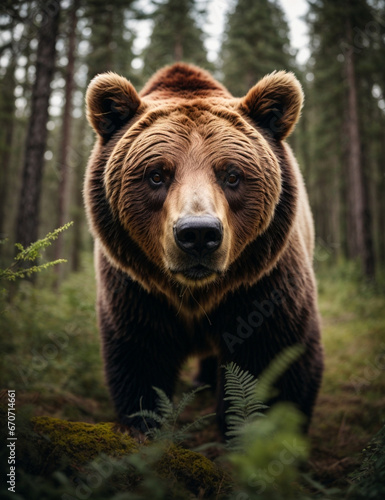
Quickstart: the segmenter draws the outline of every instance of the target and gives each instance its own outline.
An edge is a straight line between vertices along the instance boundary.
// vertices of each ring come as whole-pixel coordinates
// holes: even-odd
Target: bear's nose
[[[177,244],[184,252],[198,257],[202,257],[215,251],[221,244],[223,236],[223,228],[220,220],[212,216],[185,216],[178,220],[174,227],[174,237]]]

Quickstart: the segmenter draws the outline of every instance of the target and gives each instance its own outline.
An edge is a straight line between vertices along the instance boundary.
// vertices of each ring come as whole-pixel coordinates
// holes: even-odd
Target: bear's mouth
[[[201,264],[191,266],[187,268],[175,270],[171,270],[173,274],[180,274],[188,280],[193,281],[200,281],[205,279],[218,273],[218,271],[208,267]]]
[[[186,269],[182,271],[182,273],[186,278],[194,280],[200,280],[206,278],[211,275],[214,274],[214,271],[203,265],[197,265]]]

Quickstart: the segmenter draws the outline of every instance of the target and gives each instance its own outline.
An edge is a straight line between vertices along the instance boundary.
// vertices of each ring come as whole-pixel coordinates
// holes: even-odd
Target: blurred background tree
[[[213,69],[212,65],[208,63],[206,50],[204,44],[204,32],[202,28],[205,14],[205,9],[199,8],[197,0],[172,0],[154,1],[152,3],[155,8],[153,12],[146,17],[152,20],[152,31],[149,42],[142,54],[143,60],[143,73],[145,77],[149,77],[160,67],[180,61],[188,62],[196,64],[208,69]]]
[[[294,52],[290,45],[289,30],[283,11],[278,2],[269,0],[238,0],[235,4],[234,9],[229,12],[227,19],[221,53],[223,82],[235,96],[243,96],[260,79],[265,75],[277,69],[293,70],[295,66]]]
[[[379,214],[384,212],[383,202],[377,191],[384,183],[384,152],[381,145],[384,141],[383,83],[378,73],[379,58],[384,49],[384,25],[375,20],[381,13],[373,10],[373,6],[364,0],[347,0],[343,2],[333,2],[329,0],[320,0],[311,2],[308,17],[311,39],[311,56],[307,68],[310,78],[307,88],[308,102],[305,112],[311,125],[308,131],[309,157],[309,181],[311,197],[319,237],[339,243],[338,253],[349,258],[360,258],[365,276],[374,278],[376,265],[383,265],[384,245],[383,239],[384,221]]]

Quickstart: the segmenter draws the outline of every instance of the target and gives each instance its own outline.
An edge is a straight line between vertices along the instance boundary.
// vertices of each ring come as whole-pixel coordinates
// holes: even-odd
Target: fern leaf
[[[209,385],[203,385],[205,386],[200,386],[194,389],[187,393],[184,393],[181,398],[175,410],[178,415],[182,414],[186,407],[193,403],[197,393],[210,387]]]
[[[273,385],[304,352],[304,345],[296,344],[285,349],[278,354],[273,360],[261,376],[259,382],[257,389],[257,398],[265,401],[274,395],[274,390]]]
[[[156,400],[157,406],[157,410],[159,414],[163,417],[165,421],[170,418],[173,414],[174,409],[172,403],[164,391],[156,387],[153,387],[154,391],[157,393],[158,397],[157,402]]]
[[[226,411],[227,415],[227,427],[228,425],[227,437],[231,439],[227,445],[231,448],[236,449],[240,447],[240,439],[242,435],[245,424],[263,416],[262,409],[268,408],[256,397],[257,381],[248,371],[244,371],[233,362],[225,366],[225,396],[224,400],[229,402],[229,407]]]
[[[144,419],[144,420],[149,419],[151,419],[155,421],[160,424],[163,424],[165,418],[155,412],[150,410],[143,409],[139,411],[134,413],[133,413],[128,416],[129,418],[140,417]]]
[[[179,404],[175,407],[164,391],[156,387],[153,387],[157,395],[157,407],[156,412],[151,410],[143,409],[130,415],[130,417],[141,417],[145,420],[152,419],[159,425],[159,428],[149,428],[145,435],[155,441],[170,441],[174,443],[179,443],[185,440],[190,436],[189,431],[202,427],[207,419],[214,414],[205,415],[197,419],[193,422],[185,425],[178,429],[177,420],[188,405],[192,403],[197,392],[206,388],[208,386],[202,386],[182,395]]]

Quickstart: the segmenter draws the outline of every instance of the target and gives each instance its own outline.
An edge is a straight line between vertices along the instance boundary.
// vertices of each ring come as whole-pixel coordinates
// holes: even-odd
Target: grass
[[[18,406],[30,406],[35,415],[46,415],[89,422],[111,421],[115,417],[104,381],[95,311],[95,287],[92,258],[88,253],[84,259],[84,268],[81,273],[70,275],[63,284],[59,295],[53,292],[49,274],[38,276],[37,287],[26,281],[20,282],[18,291],[11,304],[3,300],[0,305],[1,354],[0,387],[16,389]],[[354,267],[345,264],[337,268],[318,268],[320,310],[322,318],[325,355],[325,375],[310,434],[312,448],[309,466],[315,477],[324,484],[346,484],[346,477],[360,464],[360,453],[374,434],[383,426],[385,419],[385,293],[361,282]],[[199,397],[194,407],[182,417],[185,422],[191,420],[197,412],[208,411],[215,401],[206,394]],[[214,423],[207,430],[197,432],[188,445],[192,447],[217,438],[218,434]],[[192,369],[190,364],[184,369],[182,389],[186,390],[186,381]],[[215,457],[216,451],[212,449],[208,453]]]
[[[323,340],[325,352],[325,372],[321,391],[310,434],[313,446],[311,465],[317,476],[325,482],[341,482],[360,462],[360,453],[372,436],[381,429],[385,421],[385,295],[360,280],[354,267],[346,265],[340,268],[322,269],[318,271],[319,302],[323,328]]]
[[[3,333],[0,346],[2,353],[1,386],[16,389],[20,402],[34,404],[36,414],[48,414],[67,418],[93,421],[99,418],[112,419],[114,415],[112,411],[104,381],[95,311],[95,288],[92,259],[87,256],[83,272],[78,274],[72,274],[63,285],[60,294],[54,294],[50,276],[39,276],[36,287],[27,281],[20,282],[18,290],[11,304],[3,303],[1,307],[0,328]]]

